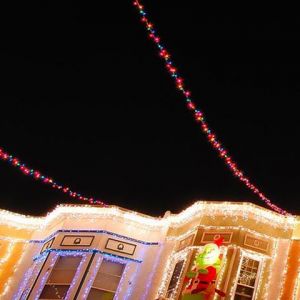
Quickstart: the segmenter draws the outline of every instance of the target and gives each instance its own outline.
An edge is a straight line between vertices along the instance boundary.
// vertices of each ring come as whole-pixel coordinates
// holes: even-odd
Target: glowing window
[[[242,259],[236,288],[234,300],[252,300],[254,297],[258,278],[260,262],[252,259],[248,257],[244,256]]]

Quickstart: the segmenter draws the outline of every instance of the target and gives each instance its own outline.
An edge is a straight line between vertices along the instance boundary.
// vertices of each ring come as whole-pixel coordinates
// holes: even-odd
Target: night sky
[[[167,210],[177,212],[190,205],[196,200],[245,201],[261,204],[260,200],[250,192],[231,174],[208,144],[186,107],[182,96],[177,92],[152,43],[148,38],[130,1],[103,1],[93,2],[50,1],[41,3],[25,2],[19,7],[13,1],[8,7],[1,9],[1,41],[0,70],[1,74],[0,105],[0,146],[18,157],[30,166],[39,170],[77,191],[103,199],[107,203],[153,215],[161,215]],[[192,93],[193,99],[204,110],[207,120],[244,171],[276,204],[293,213],[300,213],[299,204],[299,129],[300,64],[299,51],[300,28],[298,15],[267,14],[226,11],[200,7],[198,1],[147,1],[146,5],[153,21]],[[35,215],[44,214],[60,203],[81,203],[30,179],[0,160],[0,208]]]

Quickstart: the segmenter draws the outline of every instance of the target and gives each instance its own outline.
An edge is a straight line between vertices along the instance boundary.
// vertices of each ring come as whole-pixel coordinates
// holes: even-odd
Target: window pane
[[[99,269],[98,273],[104,273],[113,275],[117,276],[121,276],[123,272],[124,266],[124,264],[117,263],[104,259]]]
[[[250,300],[253,298],[255,290],[255,286],[257,278],[258,273],[257,275],[259,265],[259,261],[254,260],[247,257],[243,257],[241,264],[240,273],[239,272],[238,283],[236,289],[234,300]]]
[[[66,295],[69,288],[69,285],[45,285],[45,286],[39,298],[40,299],[64,299]]]
[[[63,256],[65,257],[60,256],[57,261],[47,281],[47,283],[66,283],[70,284],[72,281],[73,277],[74,277],[82,257],[80,256]]]
[[[174,269],[169,285],[167,291],[167,297],[170,297],[172,293],[176,286],[181,274],[184,263],[184,261],[182,260],[178,262],[177,262]]]
[[[254,290],[253,288],[252,288],[239,285],[238,284],[236,291],[236,295],[238,295],[250,298],[251,300]]]
[[[64,299],[67,293],[71,283],[74,277],[80,262],[82,258],[81,256],[59,256],[49,276],[45,286],[40,296],[40,299]]]
[[[103,291],[92,288],[91,288],[90,292],[88,296],[87,300],[113,300],[115,294],[111,292]]]
[[[55,264],[54,269],[76,269],[80,262],[82,257],[80,256],[60,256],[58,259],[57,263]]]
[[[100,267],[93,283],[88,298],[89,300],[94,299],[105,300],[109,300],[113,299],[116,292],[122,276],[123,270],[124,272],[125,265],[120,263],[109,261],[104,258]]]
[[[94,287],[101,289],[112,291],[116,291],[119,283],[120,281],[120,277],[113,276],[106,274],[101,274],[100,272],[100,274],[95,280],[93,284],[93,288]]]

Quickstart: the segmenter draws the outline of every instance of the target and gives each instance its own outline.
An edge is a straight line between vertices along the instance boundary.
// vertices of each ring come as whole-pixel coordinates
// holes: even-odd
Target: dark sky
[[[131,1],[103,1],[93,2],[50,1],[46,2],[25,2],[19,7],[13,2],[7,7],[1,9],[1,44],[0,67],[1,76],[0,103],[0,145],[33,167],[80,192],[102,198],[108,203],[155,215],[163,214],[165,210],[179,211],[199,199],[261,202],[233,177],[210,147],[185,107],[184,102],[164,68],[152,43],[147,39]],[[297,15],[251,13],[218,10],[199,6],[199,1],[147,1],[145,3],[155,24],[192,92],[194,100],[205,112],[208,121],[242,168],[275,203],[293,213],[299,213],[299,111],[298,106],[300,91],[299,49],[300,29]],[[1,208],[34,215],[44,214],[59,203],[79,203],[38,183],[0,161],[0,196]]]

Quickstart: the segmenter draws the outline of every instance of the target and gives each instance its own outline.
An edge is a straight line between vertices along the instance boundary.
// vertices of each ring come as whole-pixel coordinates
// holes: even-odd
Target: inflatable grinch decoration
[[[215,294],[216,293],[222,297],[226,294],[216,288],[215,283],[218,274],[221,268],[222,256],[220,253],[220,247],[223,241],[223,238],[219,238],[213,242],[205,245],[201,251],[196,255],[193,266],[190,272],[188,272],[184,280],[186,285],[182,293],[182,300],[212,300]]]

